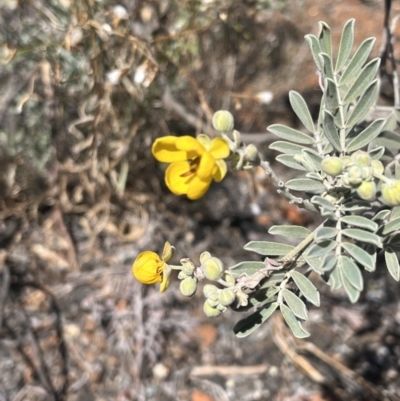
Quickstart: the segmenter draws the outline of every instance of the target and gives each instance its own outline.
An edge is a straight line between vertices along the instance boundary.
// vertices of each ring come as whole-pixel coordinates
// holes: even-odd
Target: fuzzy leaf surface
[[[272,226],[268,231],[268,233],[274,235],[278,235],[286,237],[297,238],[306,238],[311,232],[310,230],[302,226],[286,225],[280,225],[278,226]]]
[[[266,267],[264,263],[265,262],[249,261],[245,261],[237,264],[229,268],[229,271],[238,276],[244,273],[250,276],[262,269]]]
[[[361,148],[369,144],[373,140],[380,134],[385,123],[385,119],[378,119],[373,122],[365,129],[361,132],[346,145],[346,152],[352,152]]]
[[[289,189],[297,191],[303,191],[317,193],[321,193],[325,191],[326,189],[324,185],[322,183],[315,180],[310,179],[306,178],[298,178],[287,181],[284,185]]]
[[[346,24],[343,29],[341,38],[339,48],[338,56],[336,65],[335,70],[337,72],[341,71],[347,61],[352,49],[354,40],[354,28],[355,20],[351,18]]]
[[[296,295],[292,292],[287,289],[283,289],[282,292],[283,297],[287,305],[296,317],[305,320],[308,318],[308,314],[306,306],[304,302]]]
[[[311,281],[305,276],[297,271],[293,270],[291,274],[293,280],[297,286],[304,297],[310,302],[316,306],[320,306],[320,297],[319,293],[317,289]]]
[[[341,147],[339,135],[335,124],[333,115],[330,112],[326,111],[324,113],[323,127],[324,129],[324,134],[325,136],[333,147],[335,149],[340,152],[342,150]]]
[[[367,271],[371,272],[375,270],[375,260],[370,254],[360,247],[352,243],[346,242],[342,243],[342,247],[348,252],[348,254],[364,267]]]
[[[357,229],[345,229],[341,231],[343,232],[342,233],[349,238],[351,238],[357,240],[361,242],[368,243],[378,246],[378,247],[381,246],[381,238],[377,235],[368,232],[363,230]]]
[[[269,147],[269,149],[275,150],[286,154],[290,154],[294,155],[297,154],[301,154],[301,153],[304,148],[303,146],[284,141],[277,141],[272,143]]]
[[[369,38],[364,40],[359,47],[356,52],[353,56],[340,79],[339,83],[340,85],[344,84],[348,82],[358,74],[362,67],[365,62],[368,58],[376,39],[374,38]]]
[[[396,281],[400,281],[400,268],[399,261],[397,255],[393,250],[392,248],[388,247],[387,247],[385,251],[385,259],[388,270],[391,275]]]
[[[277,243],[273,242],[263,241],[251,241],[244,246],[244,250],[252,251],[262,255],[269,256],[279,256],[284,255],[291,251],[294,247],[290,245]]]
[[[378,224],[371,220],[361,216],[352,215],[341,217],[341,221],[349,225],[353,226],[370,230],[372,232],[376,232],[378,229]]]
[[[292,128],[285,126],[281,124],[274,124],[267,127],[267,130],[279,137],[296,143],[307,144],[312,144],[315,142],[313,138],[306,134]]]
[[[300,323],[296,318],[292,311],[285,305],[281,303],[280,307],[281,313],[289,327],[292,331],[295,337],[300,338],[305,338],[309,336],[311,334],[304,330]]]
[[[360,270],[356,264],[348,257],[341,255],[338,260],[338,264],[339,268],[343,270],[343,274],[351,285],[359,291],[363,291],[363,278]]]
[[[313,121],[307,105],[304,99],[298,92],[294,91],[289,91],[289,100],[292,108],[295,113],[303,124],[310,132],[314,133],[315,129]]]
[[[299,163],[294,159],[295,155],[289,154],[281,154],[276,157],[276,160],[290,168],[303,171],[307,171],[307,170],[304,166]]]

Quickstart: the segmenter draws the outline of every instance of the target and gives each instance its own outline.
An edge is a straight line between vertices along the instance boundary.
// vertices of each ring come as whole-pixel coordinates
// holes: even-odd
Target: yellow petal
[[[145,284],[154,284],[162,281],[162,277],[163,267],[163,263],[160,258],[156,253],[149,251],[145,251],[140,253],[133,264],[132,269],[133,274],[137,280]]]
[[[182,149],[178,149],[177,145],[176,145],[179,138],[175,136],[166,136],[157,139],[153,144],[152,148],[152,152],[155,158],[160,162],[169,163],[187,160],[191,159],[196,157],[197,153],[192,152],[188,152]]]
[[[216,138],[211,141],[210,149],[209,147],[209,153],[216,159],[222,159],[228,157],[230,153],[229,147],[226,141],[222,138]]]
[[[170,279],[171,269],[168,265],[164,263],[163,270],[163,275],[162,280],[160,286],[160,293],[164,292],[169,286],[170,282]]]
[[[191,181],[188,189],[187,196],[189,199],[194,200],[198,199],[205,195],[211,183],[212,179],[207,180],[201,180],[198,176],[194,176]]]
[[[225,176],[227,172],[227,166],[224,160],[222,159],[218,160],[216,160],[216,166],[213,173],[213,177],[216,182],[220,182]]]
[[[186,160],[181,162],[173,163],[167,168],[165,175],[165,181],[167,186],[171,192],[177,195],[181,195],[186,194],[189,188],[190,182],[194,175],[194,173],[187,174],[190,172],[190,164]]]
[[[196,174],[200,179],[206,181],[210,181],[215,167],[215,160],[211,155],[210,153],[206,152],[201,156],[201,157],[199,165],[197,169]]]
[[[204,149],[208,151],[208,148],[209,150],[211,144],[211,140],[210,137],[204,134],[201,134],[196,137],[196,138],[199,143],[204,147]]]
[[[164,246],[161,259],[165,262],[168,262],[173,256],[175,249],[171,244],[167,241]]]
[[[190,136],[182,136],[177,139],[176,144],[177,149],[187,152],[189,156],[186,160],[192,159],[202,154],[205,150],[201,143],[195,138],[194,138]]]

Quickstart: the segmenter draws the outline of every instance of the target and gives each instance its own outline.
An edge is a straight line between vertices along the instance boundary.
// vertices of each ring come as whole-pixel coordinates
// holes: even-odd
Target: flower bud
[[[371,181],[363,181],[359,186],[357,189],[357,193],[360,197],[362,199],[371,201],[371,200],[375,199],[376,191],[376,186],[375,182]]]
[[[246,161],[256,164],[259,164],[260,160],[259,156],[258,151],[255,145],[251,144],[250,144],[245,148],[244,153],[244,157]]]
[[[221,290],[214,285],[210,284],[206,284],[203,288],[203,293],[205,297],[205,298],[216,301],[217,300],[218,300],[219,293]]]
[[[215,257],[211,257],[207,259],[202,263],[202,267],[205,277],[210,280],[217,280],[221,277],[223,270],[223,265],[221,261],[217,258]]]
[[[382,202],[385,204],[389,206],[396,206],[400,205],[400,181],[398,180],[393,180],[389,183],[384,182],[381,184]]]
[[[235,286],[236,282],[234,275],[229,271],[225,271],[225,280],[230,287]]]
[[[182,266],[182,271],[185,275],[190,276],[192,276],[195,270],[195,265],[187,258],[183,258],[185,259],[181,259],[180,262]]]
[[[181,294],[185,296],[190,297],[194,295],[197,289],[197,280],[191,277],[189,277],[181,281],[180,286],[180,290]]]
[[[331,176],[336,176],[342,173],[343,169],[343,162],[340,158],[336,157],[328,157],[321,161],[321,167],[324,172]]]
[[[228,306],[232,304],[235,300],[236,296],[235,297],[235,292],[233,289],[227,288],[222,290],[221,290],[219,294],[219,298],[218,298],[221,305],[226,306]]]
[[[203,309],[204,312],[207,317],[218,317],[221,313],[222,312],[215,307],[211,306],[209,300],[206,300],[204,304]]]
[[[372,160],[371,162],[371,166],[373,173],[374,174],[379,175],[383,174],[384,170],[384,167],[381,161],[377,160]]]
[[[352,166],[347,170],[347,174],[349,182],[351,185],[356,186],[360,184],[362,180],[362,172],[359,166]]]
[[[343,167],[346,168],[351,166],[355,164],[354,163],[353,159],[349,156],[342,156],[341,159],[343,163]]]
[[[372,168],[370,167],[362,167],[361,170],[362,179],[365,180],[369,181],[373,179],[372,170]]]
[[[371,156],[366,152],[359,150],[358,150],[351,155],[351,157],[354,161],[359,167],[365,167],[370,166],[371,160]]]
[[[213,127],[218,131],[223,132],[225,132],[233,130],[234,124],[234,120],[233,115],[228,111],[224,110],[220,110],[213,114],[212,123]]]

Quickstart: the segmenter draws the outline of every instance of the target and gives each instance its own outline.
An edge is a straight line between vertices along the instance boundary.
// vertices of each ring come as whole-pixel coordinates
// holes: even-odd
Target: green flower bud
[[[192,276],[195,270],[195,266],[188,258],[184,258],[180,260],[181,265],[183,266],[182,268],[182,272],[188,276]]]
[[[342,185],[346,186],[344,187],[349,187],[351,186],[349,180],[349,176],[347,172],[343,174],[341,181],[342,181]]]
[[[396,206],[400,205],[400,181],[398,180],[392,180],[390,183],[382,182],[381,187],[382,198],[381,198],[383,203],[389,206]]]
[[[217,258],[215,257],[211,257],[207,259],[202,263],[202,267],[205,277],[210,280],[217,280],[221,277],[223,270],[223,265],[221,261]]]
[[[366,152],[359,150],[358,150],[351,155],[351,157],[354,161],[359,167],[365,167],[370,166],[371,160],[371,156]]]
[[[349,156],[342,156],[341,159],[343,163],[344,168],[350,167],[350,166],[354,165],[354,163],[353,159]]]
[[[216,300],[208,299],[208,301],[209,305],[213,307],[213,308],[217,308],[220,304],[218,299]]]
[[[347,175],[349,182],[352,186],[356,186],[359,185],[362,181],[362,172],[359,166],[353,166],[347,169]]]
[[[217,300],[218,300],[219,293],[221,290],[214,285],[210,284],[206,284],[203,288],[203,293],[205,297],[205,298],[216,301]]]
[[[381,161],[377,160],[372,160],[371,162],[371,166],[373,173],[374,174],[379,175],[383,174],[384,170],[384,167]]]
[[[180,286],[180,290],[181,294],[185,296],[190,297],[194,295],[197,289],[197,280],[191,277],[189,277],[181,281]]]
[[[331,176],[336,176],[342,173],[344,166],[343,167],[343,162],[340,158],[336,157],[328,157],[323,160],[322,160],[321,164],[322,170],[326,173]]]
[[[190,276],[189,276],[182,271],[180,271],[178,275],[178,279],[181,280],[183,280],[189,277],[192,277]]]
[[[229,271],[225,271],[225,280],[230,287],[235,286],[236,282],[234,275]]]
[[[204,304],[203,309],[204,312],[207,317],[218,317],[222,312],[216,308],[212,306],[211,305],[209,301],[210,300],[206,300]]]
[[[259,164],[260,160],[258,151],[255,145],[251,144],[250,144],[245,148],[244,153],[245,160],[254,164]]]
[[[375,199],[376,193],[376,186],[375,182],[371,181],[364,181],[358,186],[357,191],[357,193],[360,197],[362,199],[371,201],[371,200]]]
[[[213,114],[212,123],[214,129],[221,132],[232,131],[234,127],[234,118],[232,114],[228,111],[222,110],[220,110]]]
[[[226,306],[228,306],[232,304],[235,300],[236,296],[235,297],[235,292],[233,289],[227,288],[222,290],[221,290],[219,294],[219,298],[218,298],[221,305]]]
[[[372,168],[370,167],[362,167],[361,170],[362,179],[365,180],[369,181],[373,179],[372,170]]]

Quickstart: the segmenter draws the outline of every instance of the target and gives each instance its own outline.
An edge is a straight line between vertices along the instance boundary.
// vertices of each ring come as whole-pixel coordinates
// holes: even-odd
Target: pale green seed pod
[[[390,183],[382,182],[381,186],[381,190],[382,196],[381,198],[383,203],[389,206],[396,206],[400,205],[400,181],[398,180],[392,180]]]
[[[222,290],[221,290],[219,294],[219,302],[224,306],[228,306],[232,304],[235,300],[236,296],[235,297],[235,292],[233,289],[227,288]]]
[[[205,297],[206,298],[212,300],[217,301],[219,296],[219,292],[222,291],[214,285],[210,284],[206,284],[203,288],[203,293]]]
[[[322,170],[329,175],[334,177],[342,173],[344,166],[343,167],[343,162],[340,158],[336,157],[328,157],[323,160],[322,159],[321,166]]]
[[[204,312],[207,317],[218,317],[222,312],[218,309],[210,304],[209,300],[206,300],[203,306],[203,310]]]
[[[221,261],[218,258],[214,257],[210,257],[203,262],[201,267],[202,267],[204,274],[207,279],[216,281],[217,280],[221,277],[223,270],[223,265]]]
[[[213,114],[212,123],[213,127],[218,131],[223,132],[232,131],[234,127],[234,118],[232,114],[228,111],[224,110],[220,110]]]
[[[180,290],[181,294],[185,296],[190,297],[194,295],[197,289],[197,280],[191,277],[189,277],[181,281],[180,286]]]
[[[359,185],[362,181],[362,170],[357,166],[353,166],[347,169],[347,175],[350,185],[355,186]]]
[[[377,160],[372,160],[371,162],[371,166],[373,173],[374,174],[379,175],[383,174],[384,170],[384,167],[381,161]]]
[[[376,195],[376,185],[374,181],[364,181],[358,186],[357,190],[357,194],[361,197],[359,198],[370,201],[375,199]]]
[[[195,265],[187,258],[183,258],[185,259],[181,259],[180,262],[182,266],[182,272],[188,276],[192,276],[195,270]]]
[[[358,150],[351,155],[351,157],[354,161],[359,167],[365,167],[370,166],[371,160],[371,156],[366,152],[359,150]]]

